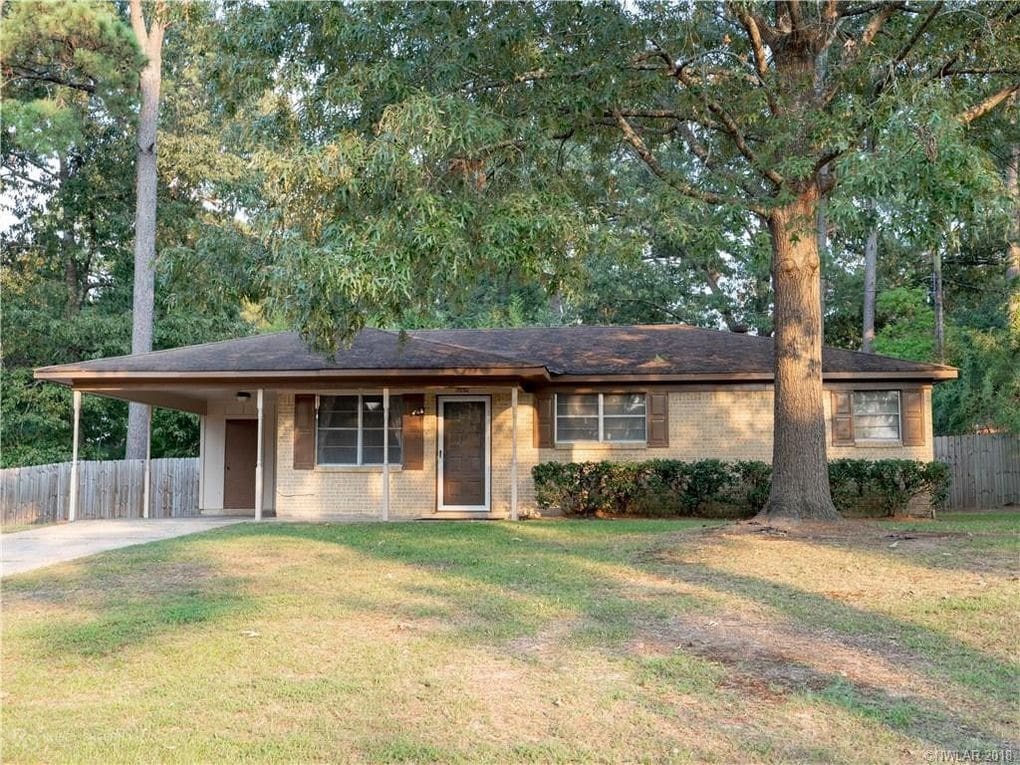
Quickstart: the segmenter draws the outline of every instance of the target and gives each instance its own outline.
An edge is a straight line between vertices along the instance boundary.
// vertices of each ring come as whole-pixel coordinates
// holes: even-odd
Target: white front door
[[[490,505],[490,401],[489,396],[441,396],[437,398],[438,408],[437,471],[438,489],[438,510],[443,511],[469,511],[488,512]]]

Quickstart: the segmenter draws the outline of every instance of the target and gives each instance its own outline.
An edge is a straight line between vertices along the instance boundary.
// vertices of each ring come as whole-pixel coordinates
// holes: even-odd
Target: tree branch
[[[131,25],[137,40],[144,53],[147,48],[148,42],[148,36],[142,10],[142,5],[141,0],[130,0],[130,15]]]
[[[896,4],[885,4],[872,16],[861,35],[860,42],[860,47],[866,47],[870,45],[878,35],[885,23],[893,14],[897,10],[903,7]]]
[[[917,43],[928,27],[940,12],[943,4],[941,1],[933,3],[930,11],[901,49],[889,67],[885,77],[875,88],[876,97],[889,85],[893,78],[895,67],[903,62]]]
[[[1020,83],[1015,83],[1004,88],[998,91],[977,104],[960,113],[957,117],[963,124],[967,125],[992,111],[1000,104],[1009,98],[1014,94],[1020,92]]]
[[[767,211],[761,206],[744,199],[736,199],[710,191],[697,188],[676,177],[662,166],[620,111],[616,111],[615,116],[617,125],[621,132],[625,141],[630,145],[652,173],[680,194],[712,205],[725,204],[735,204],[751,210],[761,215],[766,215]]]
[[[737,149],[751,165],[754,170],[762,175],[776,186],[781,187],[785,181],[782,175],[772,168],[768,168],[759,164],[756,154],[747,143],[745,137],[736,122],[724,107],[716,99],[705,98],[705,103],[709,111],[718,118],[725,131],[730,137]],[[675,78],[690,90],[695,90],[697,84],[683,65],[676,66],[671,63],[670,67]],[[664,48],[656,42],[651,41],[664,60],[672,62],[674,59],[666,53]]]
[[[757,16],[750,12],[745,6],[728,3],[731,10],[736,16],[746,33],[753,53],[755,68],[759,81],[765,92],[770,110],[774,116],[778,111],[774,95],[767,85],[768,65],[761,25]]]
[[[767,77],[768,69],[765,47],[759,25],[754,15],[748,11],[746,7],[729,3],[732,9],[747,33],[755,59],[756,70],[762,81]]]

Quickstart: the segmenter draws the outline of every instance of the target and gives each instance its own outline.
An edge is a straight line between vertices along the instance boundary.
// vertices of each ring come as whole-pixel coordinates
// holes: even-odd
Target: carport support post
[[[511,424],[512,434],[511,463],[511,490],[510,517],[512,521],[518,520],[518,459],[517,452],[518,446],[517,442],[518,432],[517,422],[518,418],[518,386],[514,385],[511,392],[511,399],[512,419]]]
[[[144,467],[144,473],[142,517],[147,520],[150,516],[151,458],[151,429],[152,407],[149,405],[146,420],[146,453]]]
[[[70,477],[68,519],[71,523],[76,520],[77,514],[78,492],[78,465],[79,443],[79,427],[81,404],[81,391],[75,389],[72,394],[73,400],[73,436],[72,457]]]
[[[260,387],[257,392],[257,456],[255,474],[255,521],[262,521],[264,484],[263,479],[263,459],[264,405],[264,390]]]
[[[383,387],[383,413],[384,417],[383,438],[382,504],[382,521],[388,521],[389,515],[390,493],[389,452],[389,387]]]

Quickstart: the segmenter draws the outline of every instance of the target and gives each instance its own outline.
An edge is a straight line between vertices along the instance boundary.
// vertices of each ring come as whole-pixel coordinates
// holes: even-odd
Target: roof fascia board
[[[462,379],[547,381],[551,378],[545,367],[519,367],[497,368],[484,368],[345,370],[332,370],[213,372],[96,371],[68,369],[37,369],[34,374],[35,379],[79,387],[95,384],[101,386],[113,384],[126,385],[156,383],[162,388],[182,384],[196,383],[214,385],[235,386],[241,381],[248,383],[263,381],[268,384],[341,381],[348,382],[367,382],[383,380],[423,380]]]

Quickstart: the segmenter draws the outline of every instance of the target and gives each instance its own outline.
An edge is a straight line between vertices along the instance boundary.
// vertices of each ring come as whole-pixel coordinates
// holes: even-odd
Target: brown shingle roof
[[[341,350],[331,359],[312,351],[296,332],[288,332],[260,335],[139,354],[93,360],[43,369],[73,368],[96,372],[242,372],[344,370],[477,368],[484,367],[533,366],[481,350],[448,346],[396,332],[374,329],[366,329],[359,333],[350,347]]]
[[[469,349],[484,349],[514,358],[523,359],[546,366],[552,373],[564,375],[699,374],[772,373],[774,362],[774,338],[699,328],[685,325],[579,326],[568,327],[467,330],[414,330],[409,334]],[[935,371],[953,368],[827,347],[823,351],[823,371],[827,373],[848,372],[882,373],[886,372],[930,374]]]
[[[162,373],[221,373],[226,375],[268,372],[320,372],[352,370],[504,370],[546,368],[551,377],[649,376],[680,379],[770,378],[773,366],[773,339],[679,325],[611,327],[585,326],[447,330],[414,330],[404,333],[374,329],[363,330],[351,345],[330,358],[311,352],[297,333],[269,334],[148,353],[37,369],[37,377],[60,380],[99,373],[124,375]],[[823,355],[824,374],[834,376],[943,378],[956,376],[952,368],[876,355],[826,348]]]

